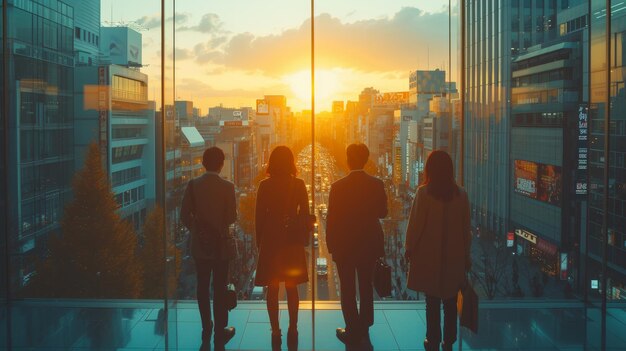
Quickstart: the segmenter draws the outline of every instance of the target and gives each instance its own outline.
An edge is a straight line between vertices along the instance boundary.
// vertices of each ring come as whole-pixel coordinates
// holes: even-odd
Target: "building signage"
[[[512,232],[508,232],[507,235],[507,247],[513,247],[514,245],[514,233]]]
[[[99,126],[99,146],[103,162],[106,168],[108,168],[108,115],[109,103],[108,70],[108,66],[100,66],[98,69],[98,104]]]
[[[343,113],[344,111],[344,102],[342,101],[333,101],[332,104],[332,112],[335,113]]]
[[[226,121],[221,121],[219,122],[220,126],[227,127],[235,127],[248,126],[248,122],[246,119],[245,121],[239,120],[228,120]]]
[[[256,115],[269,115],[269,106],[268,102],[264,99],[257,99],[256,102]]]
[[[560,279],[563,280],[567,280],[568,270],[568,254],[566,253],[561,253],[560,256]]]
[[[550,165],[530,161],[520,160],[515,160],[515,187],[514,189],[516,193],[535,199],[555,205],[559,205],[561,200],[562,175],[560,166]]]
[[[375,105],[386,105],[405,104],[409,102],[409,91],[405,92],[390,92],[376,95],[375,100]]]
[[[577,176],[575,193],[578,195],[587,195],[588,188],[587,183],[588,155],[588,123],[589,109],[586,104],[580,104],[578,112],[578,129],[577,152],[577,170],[576,172]]]
[[[516,229],[515,232],[516,235],[526,240],[532,242],[530,243],[536,244],[537,242],[537,236],[531,233],[521,229]]]

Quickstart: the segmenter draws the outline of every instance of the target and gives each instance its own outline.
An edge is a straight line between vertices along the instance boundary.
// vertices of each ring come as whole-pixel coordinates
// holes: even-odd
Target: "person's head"
[[[452,199],[452,197],[458,193],[458,188],[455,181],[452,160],[446,151],[438,150],[434,150],[428,157],[425,167],[425,179],[424,184],[427,185],[428,193],[436,198],[444,201],[448,201]]]
[[[350,170],[356,170],[363,169],[367,162],[369,157],[369,150],[365,144],[359,143],[353,143],[348,146],[346,150],[347,158],[347,163]]]
[[[219,173],[224,165],[225,156],[223,152],[220,148],[216,147],[211,147],[206,149],[203,155],[203,159],[202,163],[206,170],[206,171]]]
[[[292,151],[286,146],[277,146],[271,153],[269,159],[268,166],[266,172],[270,177],[275,176],[285,176],[289,175],[294,176],[296,175],[297,171],[295,164],[294,157]]]

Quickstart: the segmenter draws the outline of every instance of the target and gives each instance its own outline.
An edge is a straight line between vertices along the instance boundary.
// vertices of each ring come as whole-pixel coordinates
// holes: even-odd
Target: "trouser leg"
[[[210,296],[211,265],[211,262],[207,260],[195,259],[197,279],[197,285],[196,289],[198,305],[203,329],[203,339],[206,339],[212,331]]]
[[[438,345],[441,341],[440,310],[441,299],[436,297],[426,295],[426,317],[427,321],[426,326],[427,327],[426,336],[430,344]]]
[[[355,267],[353,264],[346,262],[337,262],[336,264],[340,280],[341,303],[342,311],[346,325],[346,330],[349,332],[358,332],[358,313],[356,301],[356,294]]]
[[[228,325],[228,311],[226,305],[226,297],[227,285],[228,269],[229,269],[227,261],[215,261],[213,269],[213,281],[214,303],[213,305],[215,322],[215,331],[221,331]]]
[[[365,332],[374,322],[373,286],[372,281],[373,276],[374,262],[366,262],[358,265],[357,268],[360,300],[359,309],[359,316],[360,326]]]
[[[456,341],[457,337],[457,296],[451,298],[443,300],[444,317],[443,340],[447,345],[452,345]]]

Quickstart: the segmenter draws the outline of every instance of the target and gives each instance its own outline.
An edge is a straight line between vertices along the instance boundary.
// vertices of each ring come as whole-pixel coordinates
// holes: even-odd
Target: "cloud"
[[[208,98],[232,98],[255,99],[264,95],[268,91],[276,92],[277,91],[284,92],[288,90],[288,87],[281,85],[275,85],[269,88],[257,89],[227,89],[223,90],[217,89],[210,85],[200,80],[193,78],[182,78],[177,85],[177,91],[183,94],[190,92]]]
[[[198,25],[194,26],[188,26],[178,28],[179,31],[184,31],[188,30],[195,31],[208,34],[219,33],[222,31],[223,23],[217,14],[211,13],[206,13],[201,19]]]
[[[133,22],[149,30],[161,27],[161,14],[155,14],[148,16],[143,16]],[[173,21],[177,25],[181,25],[186,23],[190,19],[190,15],[187,13],[180,13],[176,12],[175,16],[171,16],[165,19],[168,23]]]
[[[194,57],[194,54],[193,50],[182,48],[176,47],[175,52],[175,59],[178,61],[187,60]],[[174,59],[174,55],[170,52],[168,56],[170,59]]]
[[[366,72],[405,71],[417,68],[419,63],[429,61],[438,63],[447,60],[448,35],[447,30],[448,12],[428,13],[413,7],[404,7],[392,17],[363,20],[345,24],[339,19],[328,14],[320,14],[315,18],[316,66],[328,68],[350,68]],[[247,71],[259,71],[271,76],[277,76],[310,66],[310,20],[306,20],[299,27],[288,29],[276,35],[257,36],[251,33],[240,33],[229,37],[228,41],[216,43],[215,38],[197,45],[194,49],[197,63],[213,63]]]

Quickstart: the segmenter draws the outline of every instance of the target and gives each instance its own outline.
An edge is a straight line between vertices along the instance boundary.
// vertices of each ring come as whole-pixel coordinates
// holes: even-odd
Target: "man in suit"
[[[215,332],[215,343],[216,349],[223,349],[224,345],[234,336],[236,330],[232,327],[227,327],[228,321],[228,313],[225,300],[227,288],[228,266],[228,260],[232,258],[222,249],[220,240],[236,219],[236,204],[234,184],[220,177],[219,174],[223,167],[225,158],[222,150],[216,147],[212,147],[204,151],[203,158],[203,163],[206,173],[192,180],[188,183],[183,199],[181,210],[181,218],[184,224],[191,232],[191,241],[190,245],[191,253],[196,265],[197,281],[197,299],[203,327],[202,336],[203,345],[208,348],[213,331],[213,322],[211,318],[210,289],[211,274],[213,277]]]
[[[369,157],[369,150],[365,144],[350,144],[347,149],[347,161],[350,173],[332,184],[330,189],[326,229],[326,241],[338,271],[341,287],[341,304],[346,327],[337,329],[337,336],[343,343],[351,345],[358,344],[361,340],[369,338],[369,328],[373,323],[373,292],[372,277],[376,259],[385,256],[383,231],[379,220],[387,215],[387,199],[383,182],[379,179],[367,174],[363,169]],[[360,305],[358,311],[356,300],[356,278],[358,274]]]

